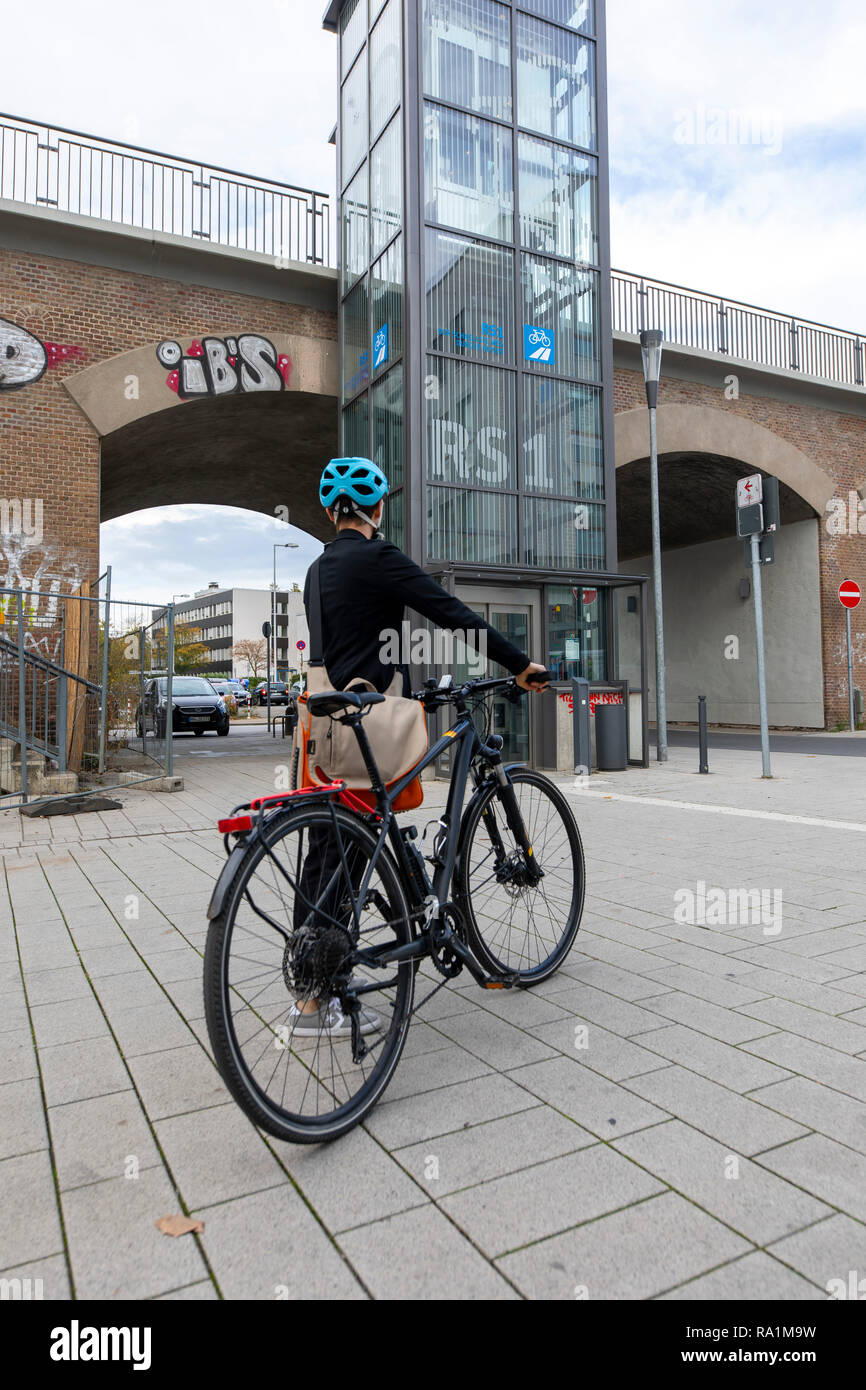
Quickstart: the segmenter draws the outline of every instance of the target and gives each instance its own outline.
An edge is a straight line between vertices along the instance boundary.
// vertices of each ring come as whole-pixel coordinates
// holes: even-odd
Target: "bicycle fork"
[[[535,860],[534,853],[512,783],[500,758],[493,764],[493,772],[500,789],[500,798],[505,814],[507,824],[524,859],[524,865],[521,871],[525,876],[526,886],[535,886],[545,874]],[[481,816],[494,850],[497,865],[504,867],[508,863],[509,857],[502,839],[492,802],[489,802]]]

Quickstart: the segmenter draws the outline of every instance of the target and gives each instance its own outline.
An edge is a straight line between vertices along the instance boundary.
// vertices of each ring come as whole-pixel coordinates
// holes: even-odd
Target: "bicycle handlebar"
[[[427,708],[433,708],[465,700],[475,694],[490,692],[496,689],[507,690],[522,694],[524,690],[516,684],[516,676],[501,678],[486,678],[469,681],[454,687],[435,687],[413,692],[411,698],[423,702]],[[548,683],[556,678],[548,671],[534,673],[534,680],[539,684]]]

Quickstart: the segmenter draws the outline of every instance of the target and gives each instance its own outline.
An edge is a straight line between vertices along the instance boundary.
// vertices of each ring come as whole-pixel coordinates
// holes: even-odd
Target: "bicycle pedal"
[[[498,978],[492,978],[484,982],[483,988],[488,989],[510,989],[515,987],[518,982],[517,975]]]

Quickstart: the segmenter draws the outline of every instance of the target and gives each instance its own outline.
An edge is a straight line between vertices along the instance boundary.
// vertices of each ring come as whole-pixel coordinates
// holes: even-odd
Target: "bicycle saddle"
[[[348,708],[360,710],[383,701],[386,697],[379,692],[350,691],[323,691],[308,697],[308,707],[312,715],[318,716],[333,715]]]

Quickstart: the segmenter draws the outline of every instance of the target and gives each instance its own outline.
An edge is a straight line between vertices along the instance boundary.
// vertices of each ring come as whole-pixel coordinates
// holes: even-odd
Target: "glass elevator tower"
[[[373,456],[385,469],[393,488],[385,510],[387,535],[565,680],[579,674],[597,682],[612,678],[614,604],[609,585],[616,563],[604,0],[331,0],[324,23],[339,36],[338,203],[340,258],[341,452]]]

